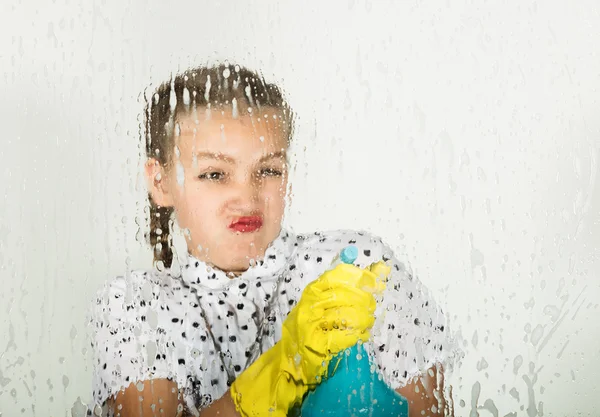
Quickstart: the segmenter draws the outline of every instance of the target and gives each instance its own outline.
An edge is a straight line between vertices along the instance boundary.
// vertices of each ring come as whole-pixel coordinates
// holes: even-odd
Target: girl
[[[454,354],[444,317],[418,281],[379,238],[363,232],[343,231],[297,235],[281,227],[285,204],[288,174],[287,149],[293,133],[293,114],[277,86],[265,83],[259,75],[239,66],[221,65],[188,70],[159,87],[147,104],[145,130],[147,157],[145,172],[148,182],[150,206],[150,236],[158,269],[134,272],[109,282],[100,293],[92,315],[94,362],[94,395],[97,411],[121,416],[230,415],[268,415],[270,410],[249,410],[245,402],[255,394],[248,381],[254,380],[265,396],[282,394],[280,382],[293,380],[295,376],[276,379],[275,386],[263,386],[268,372],[283,376],[283,368],[264,372],[255,365],[286,341],[302,350],[303,330],[282,333],[282,329],[300,328],[310,321],[299,319],[312,311],[308,294],[328,294],[329,309],[314,319],[328,331],[329,346],[310,347],[316,352],[336,352],[370,336],[373,360],[385,382],[409,401],[410,416],[444,414],[442,365]],[[392,266],[385,290],[373,313],[371,296],[350,283],[352,273],[380,260]],[[347,282],[331,286],[331,278],[324,293],[316,288],[335,256],[350,243],[359,249],[356,269],[343,272]],[[176,262],[171,248],[173,220],[184,232],[188,253]],[[275,398],[282,410],[293,404],[284,402],[280,397]],[[350,321],[340,330],[336,324],[346,319]],[[342,293],[354,300],[344,305]]]

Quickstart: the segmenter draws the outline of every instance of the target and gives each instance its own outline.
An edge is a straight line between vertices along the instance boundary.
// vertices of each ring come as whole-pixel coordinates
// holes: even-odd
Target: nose
[[[250,176],[246,176],[245,178],[241,178],[232,184],[230,203],[230,208],[236,211],[244,213],[248,213],[256,211],[259,207],[261,187],[260,181],[256,181]]]

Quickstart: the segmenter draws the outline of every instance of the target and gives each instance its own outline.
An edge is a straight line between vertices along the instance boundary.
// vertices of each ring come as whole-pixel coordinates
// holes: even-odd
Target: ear
[[[144,167],[145,175],[148,189],[154,204],[164,207],[169,207],[173,205],[173,201],[168,182],[166,170],[155,158],[149,158]]]

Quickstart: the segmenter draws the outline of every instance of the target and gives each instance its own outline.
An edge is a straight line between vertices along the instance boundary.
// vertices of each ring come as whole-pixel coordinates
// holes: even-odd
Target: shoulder
[[[91,342],[94,360],[93,365],[94,397],[97,404],[102,404],[119,390],[127,387],[133,382],[164,378],[174,378],[179,386],[184,387],[185,378],[173,358],[182,357],[180,346],[173,343],[174,339],[172,316],[180,313],[179,300],[174,297],[176,279],[167,272],[136,270],[122,276],[117,276],[106,283],[98,292],[92,308],[90,320]],[[169,354],[168,346],[175,349]]]
[[[299,276],[299,280],[306,284],[315,279],[328,269],[337,255],[347,246],[352,245],[358,249],[358,256],[354,264],[362,269],[378,261],[387,262],[393,269],[395,280],[410,278],[411,274],[405,265],[397,259],[389,245],[385,243],[381,237],[367,231],[357,230],[329,230],[295,235],[294,250],[289,260],[294,273]],[[290,279],[296,279],[295,275]]]
[[[341,230],[323,231],[298,235],[298,240],[300,243],[296,252],[299,257],[311,253],[317,256],[320,254],[324,260],[329,264],[338,253],[348,245],[352,245],[357,247],[359,253],[356,262],[359,267],[364,267],[370,264],[381,260],[386,261],[393,259],[394,255],[390,247],[384,242],[382,238],[370,232],[361,230]]]
[[[124,275],[116,276],[104,284],[96,293],[91,313],[91,320],[96,322],[100,320],[123,319],[128,316],[139,314],[145,308],[157,303],[161,300],[168,300],[168,293],[173,291],[177,282],[169,272],[160,272],[156,270],[134,270]]]
[[[111,302],[114,300],[125,301],[126,296],[139,296],[146,289],[150,289],[154,287],[160,288],[164,278],[158,271],[150,270],[135,270],[128,273],[128,274],[116,276],[111,279],[102,285],[96,294],[96,303]]]

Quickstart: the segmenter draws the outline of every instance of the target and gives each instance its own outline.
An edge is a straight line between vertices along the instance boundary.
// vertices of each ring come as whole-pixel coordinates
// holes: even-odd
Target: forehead
[[[271,152],[278,152],[287,148],[288,136],[288,127],[283,118],[280,110],[268,108],[257,114],[246,115],[234,117],[225,111],[217,110],[200,110],[195,114],[184,115],[178,118],[178,134],[176,138],[176,144],[182,153],[207,151],[241,156],[262,155]]]

